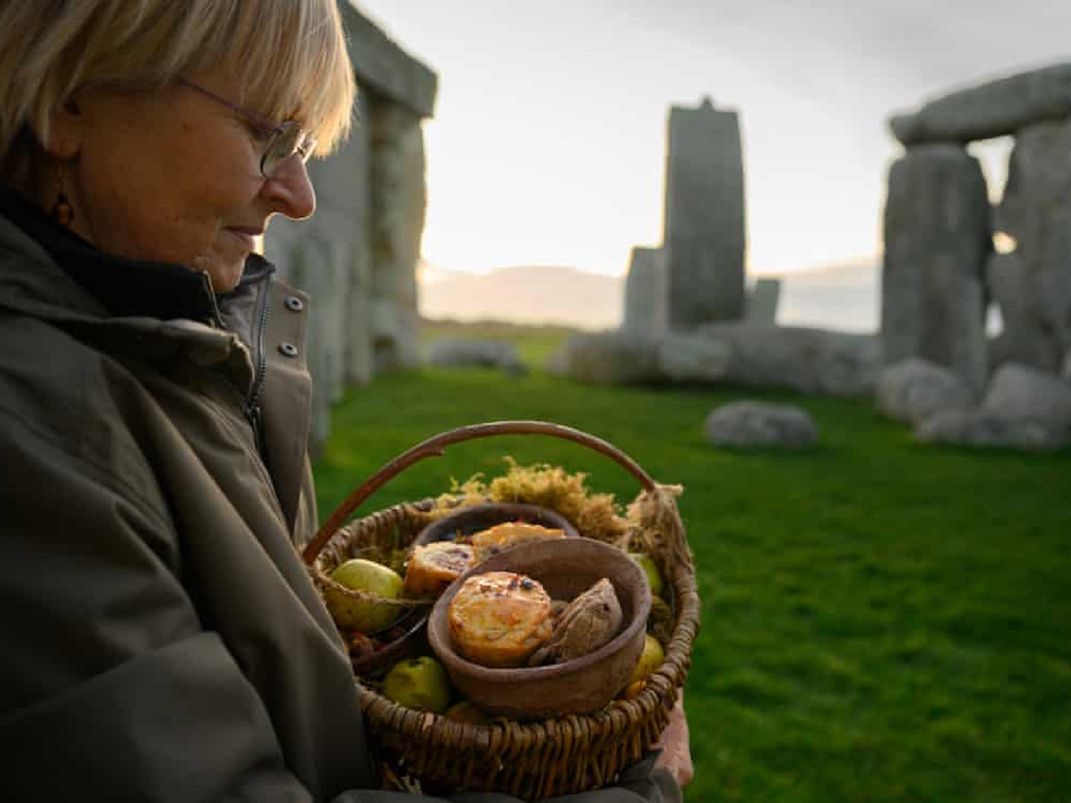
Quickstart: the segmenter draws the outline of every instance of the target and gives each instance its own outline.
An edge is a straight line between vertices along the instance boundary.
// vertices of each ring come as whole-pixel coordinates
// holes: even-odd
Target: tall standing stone
[[[1022,314],[1009,321],[1005,316],[1005,329],[1011,324],[1010,341],[1017,346],[1012,357],[1018,361],[1049,372],[1059,371],[1064,355],[1071,346],[1071,122],[1041,123],[1019,131],[1011,157],[1003,201],[998,209],[999,228],[1015,239],[1022,274],[1020,282]]]
[[[647,334],[661,334],[666,328],[666,284],[664,254],[662,248],[633,247],[630,266],[625,285],[625,302],[622,329]]]
[[[313,378],[313,415],[309,441],[315,447],[327,437],[330,404],[348,384],[368,383],[376,370],[417,360],[416,266],[424,217],[424,153],[419,121],[432,115],[437,88],[436,74],[407,53],[350,3],[339,4],[359,91],[350,139],[328,160],[309,162],[309,172],[318,197],[318,210],[311,220],[298,223],[275,216],[265,239],[265,253],[285,279],[310,293],[310,307],[307,362]],[[286,310],[274,310],[271,314],[287,314]]]
[[[739,119],[735,111],[715,110],[707,97],[698,108],[673,107],[669,115],[663,243],[666,255],[667,299],[667,324],[673,330],[688,331],[705,322],[743,319],[745,310],[744,254],[745,248],[744,177]]]
[[[371,124],[372,184],[372,245],[371,318],[373,357],[376,370],[415,365],[419,361],[416,265],[418,261],[426,207],[425,155],[420,116],[398,104],[387,103],[374,106]]]
[[[885,254],[882,281],[881,331],[884,361],[886,366],[911,357],[919,357],[952,369],[977,395],[984,389],[987,373],[985,329],[984,267],[991,248],[987,188],[978,162],[957,145],[925,145],[912,148],[891,166],[884,220]]]

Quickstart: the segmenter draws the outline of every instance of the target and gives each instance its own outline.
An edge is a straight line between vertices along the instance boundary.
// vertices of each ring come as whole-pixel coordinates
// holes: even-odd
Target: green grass
[[[1071,452],[1037,455],[928,448],[914,444],[904,428],[876,417],[868,403],[739,390],[590,388],[537,373],[514,380],[489,371],[425,371],[391,375],[352,393],[335,410],[332,437],[316,469],[322,517],[380,465],[423,438],[457,425],[506,418],[540,418],[574,426],[614,442],[659,480],[684,484],[681,509],[697,561],[704,618],[686,694],[697,778],[686,794],[690,801],[1071,801]],[[411,468],[372,498],[365,511],[434,494],[476,471],[499,473],[503,454],[589,471],[591,485],[629,501],[638,487],[618,466],[573,444],[530,435],[468,442]],[[821,447],[801,454],[725,452],[704,443],[701,423],[716,405],[742,397],[791,402],[810,411],[822,430]],[[553,343],[533,334],[536,355]]]

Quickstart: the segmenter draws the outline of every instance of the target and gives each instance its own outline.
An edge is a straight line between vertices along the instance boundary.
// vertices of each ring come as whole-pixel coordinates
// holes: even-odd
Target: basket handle
[[[580,430],[549,422],[520,420],[491,422],[465,426],[444,432],[427,439],[391,460],[349,495],[335,510],[302,552],[304,562],[311,566],[327,542],[358,507],[378,489],[411,465],[427,457],[443,455],[446,446],[469,440],[510,434],[540,434],[576,442],[612,459],[635,477],[647,492],[655,491],[656,483],[635,461],[610,443]]]

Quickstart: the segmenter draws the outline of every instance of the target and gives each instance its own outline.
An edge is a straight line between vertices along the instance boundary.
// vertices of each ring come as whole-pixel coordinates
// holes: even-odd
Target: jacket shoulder
[[[133,491],[162,515],[165,509],[138,440],[130,426],[136,408],[143,405],[146,393],[128,371],[106,354],[96,350],[51,323],[31,316],[0,310],[0,394],[3,440],[14,437],[17,429],[21,438],[51,442],[71,457],[96,468],[98,476]]]

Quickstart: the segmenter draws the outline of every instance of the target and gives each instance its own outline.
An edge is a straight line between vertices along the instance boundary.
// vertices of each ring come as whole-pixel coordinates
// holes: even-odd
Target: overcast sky
[[[539,0],[358,0],[357,4],[407,50],[439,73],[440,89],[436,116],[426,124],[429,199],[423,254],[432,268],[483,271],[497,266],[551,264],[610,274],[625,272],[631,245],[661,243],[665,123],[670,104],[695,106],[704,95],[740,113],[745,151],[750,272],[788,271],[878,254],[885,173],[900,149],[886,129],[886,117],[948,90],[1021,69],[1071,59],[1071,0],[738,0],[732,3],[689,0]],[[998,141],[978,151],[998,185],[1007,144]]]

